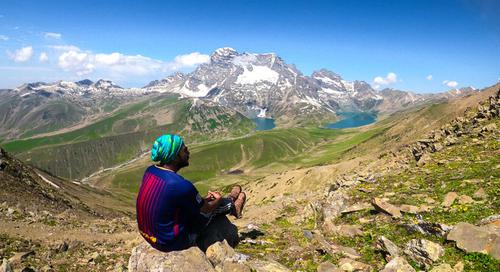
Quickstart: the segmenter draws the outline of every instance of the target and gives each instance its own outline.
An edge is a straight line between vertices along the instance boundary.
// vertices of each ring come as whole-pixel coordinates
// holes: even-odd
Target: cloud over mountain
[[[117,52],[107,53],[95,53],[91,51],[86,51],[74,46],[64,46],[54,46],[51,48],[62,51],[58,58],[58,66],[68,72],[73,72],[80,76],[90,74],[94,72],[106,73],[114,77],[136,76],[155,75],[160,73],[164,74],[186,68],[191,68],[195,66],[209,61],[210,57],[197,52],[176,56],[173,61],[167,62],[140,55],[128,55]]]
[[[8,54],[10,58],[16,62],[25,62],[31,59],[32,56],[34,51],[32,46],[26,46],[28,47],[23,47],[18,49],[13,52],[8,51]]]

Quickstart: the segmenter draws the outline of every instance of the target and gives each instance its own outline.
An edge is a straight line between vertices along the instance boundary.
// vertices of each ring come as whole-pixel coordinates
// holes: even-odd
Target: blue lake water
[[[269,130],[274,128],[275,126],[274,119],[268,118],[261,118],[257,117],[252,119],[256,124],[256,130]]]
[[[375,113],[361,112],[341,112],[337,113],[341,119],[340,121],[326,125],[327,128],[349,128],[362,126],[370,124],[376,121],[376,119],[377,115]]]

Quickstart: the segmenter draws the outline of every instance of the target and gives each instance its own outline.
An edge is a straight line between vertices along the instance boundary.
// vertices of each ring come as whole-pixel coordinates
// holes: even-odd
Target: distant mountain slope
[[[144,91],[139,89],[123,89],[110,81],[100,80],[94,83],[88,79],[77,82],[60,81],[53,83],[45,83],[41,82],[25,84],[13,90],[4,90],[0,92],[0,138],[13,138],[26,137],[70,127],[82,122],[91,122],[99,116],[107,114],[121,105],[145,96]]]

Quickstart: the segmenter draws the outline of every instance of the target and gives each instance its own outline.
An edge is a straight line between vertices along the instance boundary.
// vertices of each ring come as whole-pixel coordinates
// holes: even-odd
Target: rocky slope
[[[57,271],[73,270],[78,271],[87,270],[94,266],[99,270],[104,270],[100,262],[105,256],[109,257],[126,255],[130,248],[121,251],[117,245],[122,244],[135,238],[133,221],[128,218],[134,208],[127,207],[119,197],[109,192],[94,188],[76,182],[61,179],[29,166],[13,158],[1,148],[0,150],[0,211],[0,257],[3,261],[0,271],[13,271],[8,268],[13,268],[17,271]],[[114,249],[111,251],[102,251],[106,247]],[[116,260],[110,260],[107,265],[116,263]]]
[[[240,242],[235,251],[226,243],[217,243],[208,248],[206,255],[196,249],[170,254],[163,254],[151,251],[145,243],[133,250],[129,263],[130,271],[139,271],[143,268],[164,268],[178,271],[202,268],[207,271],[414,271],[422,269],[428,271],[498,271],[500,267],[500,211],[498,190],[500,178],[499,158],[500,88],[495,95],[439,129],[429,133],[427,139],[418,141],[409,147],[403,147],[397,155],[380,158],[377,162],[364,166],[332,182],[323,195],[313,192],[296,195],[276,195],[270,202],[263,199],[260,205],[254,203],[251,208],[261,212],[248,212],[244,222],[234,222],[240,226]],[[255,186],[250,185],[250,195],[255,197]],[[264,217],[263,210],[269,211]],[[186,267],[187,263],[194,265]]]

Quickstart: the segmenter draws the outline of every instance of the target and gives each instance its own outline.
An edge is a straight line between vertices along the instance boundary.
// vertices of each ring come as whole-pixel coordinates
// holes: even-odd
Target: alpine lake
[[[339,121],[325,125],[325,128],[334,129],[338,129],[351,128],[358,127],[370,124],[375,122],[378,114],[371,112],[338,112],[338,114],[341,119]],[[274,128],[275,124],[274,119],[258,117],[251,120],[255,122],[257,131],[270,130]]]

